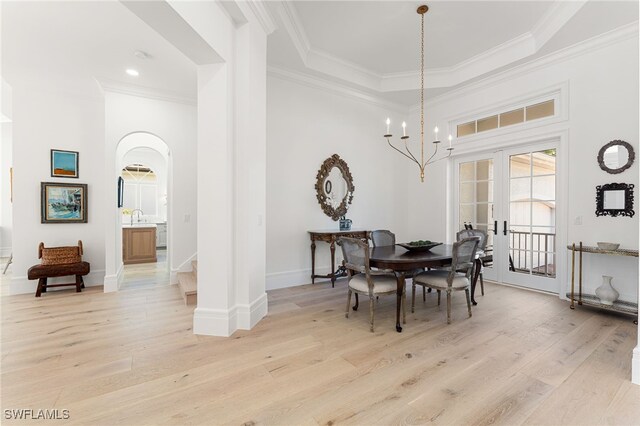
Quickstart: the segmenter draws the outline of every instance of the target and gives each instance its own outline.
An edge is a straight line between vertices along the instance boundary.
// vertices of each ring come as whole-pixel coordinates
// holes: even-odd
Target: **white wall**
[[[12,165],[12,125],[11,121],[12,113],[12,103],[11,88],[3,78],[0,94],[1,101],[0,120],[0,222],[0,257],[7,257],[11,255],[12,235],[12,210],[10,181],[10,169]]]
[[[566,118],[534,131],[518,132],[515,125],[511,134],[500,135],[500,139],[517,139],[526,134],[568,131],[568,201],[568,221],[567,238],[569,242],[583,241],[585,245],[594,245],[599,241],[619,242],[623,248],[638,249],[638,215],[633,218],[595,217],[595,186],[606,183],[623,182],[638,185],[638,161],[630,169],[619,175],[610,175],[600,169],[596,160],[599,149],[610,140],[621,139],[629,142],[638,152],[638,41],[636,36],[599,48],[593,48],[582,54],[534,68],[529,72],[508,74],[492,84],[480,84],[435,101],[426,111],[428,129],[438,122],[442,128],[451,118],[461,116],[470,111],[477,111],[511,101],[516,97],[568,82],[568,113]],[[409,198],[409,228],[415,232],[423,232],[437,239],[451,238],[446,231],[447,211],[435,208],[426,200],[435,199],[443,200],[447,197],[446,184],[448,164],[442,162],[429,170],[427,177],[429,184],[421,185],[411,173],[407,177],[411,193],[420,195]],[[628,299],[637,299],[637,270],[634,262],[625,262],[615,274],[614,286]],[[610,258],[589,263],[585,268],[586,289],[592,289],[601,284],[601,264],[618,262]],[[486,138],[458,146],[466,151],[480,149],[498,139],[486,131]],[[568,253],[564,248],[559,248],[558,254],[563,257]],[[574,224],[577,217],[582,217],[582,225]]]
[[[75,245],[79,239],[83,241],[84,249],[83,260],[91,263],[91,273],[85,280],[86,285],[102,285],[105,267],[104,244],[104,232],[105,216],[102,201],[105,190],[104,177],[104,111],[102,99],[96,87],[95,96],[79,96],[36,88],[30,84],[11,83],[13,88],[13,166],[14,170],[13,195],[13,251],[14,255],[13,274],[10,289],[11,294],[35,292],[36,282],[26,280],[27,268],[40,262],[37,257],[37,246],[42,241],[47,246]],[[40,182],[83,183],[88,185],[88,224],[40,224]],[[79,179],[50,178],[50,152],[51,148],[79,151]]]
[[[326,229],[339,229],[339,224],[324,214],[316,198],[315,186],[317,173],[324,160],[337,153],[349,166],[355,185],[353,202],[346,216],[353,220],[353,228],[389,229],[396,233],[399,241],[407,238],[406,225],[406,192],[405,167],[417,177],[418,168],[389,148],[384,137],[386,117],[390,115],[398,130],[403,114],[395,113],[386,108],[330,92],[308,87],[270,75],[267,85],[267,289],[271,289],[310,283],[311,266],[309,230]],[[316,250],[316,273],[328,273],[330,266],[329,246],[318,242]],[[338,262],[341,258],[340,248],[336,247]]]
[[[174,195],[169,205],[171,222],[169,227],[170,263],[172,274],[172,283],[175,283],[175,273],[180,270],[191,270],[190,261],[196,253],[197,200],[196,195],[196,143],[197,137],[196,108],[192,105],[109,92],[105,92],[106,137],[105,142],[105,160],[102,167],[106,167],[108,183],[105,198],[107,217],[106,255],[107,275],[105,282],[105,291],[114,291],[117,287],[118,275],[122,268],[120,214],[116,201],[117,176],[119,176],[121,166],[115,151],[123,137],[136,132],[147,132],[157,136],[169,147],[172,167],[168,174],[173,177],[169,185],[169,192]]]

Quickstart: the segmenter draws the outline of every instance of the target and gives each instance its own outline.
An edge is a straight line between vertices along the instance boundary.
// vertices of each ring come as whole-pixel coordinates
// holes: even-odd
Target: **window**
[[[473,121],[457,125],[457,137],[461,137],[486,131],[509,126],[522,123],[526,121],[530,121],[553,116],[555,112],[555,102],[554,99],[543,102],[534,104],[488,117],[481,118]]]

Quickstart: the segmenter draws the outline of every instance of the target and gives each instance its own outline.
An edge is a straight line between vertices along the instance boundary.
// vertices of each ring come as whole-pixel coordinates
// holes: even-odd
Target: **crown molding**
[[[557,0],[531,30],[512,39],[452,66],[425,70],[425,88],[436,88],[457,86],[467,81],[531,56],[541,49],[585,4],[586,0],[567,1]],[[386,92],[418,89],[419,71],[381,74],[367,69],[359,65],[315,48],[310,43],[295,7],[291,2],[285,1],[282,6],[280,15],[284,26],[292,41],[304,65],[308,68],[374,91]]]
[[[311,47],[294,5],[288,1],[283,1],[279,10],[280,17],[285,29],[299,54],[300,58],[305,65],[307,64],[307,57]]]
[[[440,95],[434,97],[425,102],[429,106],[468,94],[486,87],[497,84],[554,64],[563,62],[584,54],[588,54],[592,52],[629,39],[638,37],[639,31],[639,21],[631,23],[610,31],[580,42],[562,49],[498,73],[459,87]],[[419,108],[419,105],[414,105],[410,108],[413,113]]]
[[[260,24],[266,35],[273,33],[277,28],[274,20],[268,9],[265,7],[263,1],[249,0],[245,2],[247,3],[251,11],[255,16]]]
[[[408,114],[409,110],[408,106],[386,100],[372,94],[337,82],[329,81],[319,77],[295,71],[287,70],[272,66],[267,66],[267,75],[273,77],[286,81],[291,82],[314,89],[339,95],[349,99],[355,100],[403,114]]]
[[[105,92],[118,93],[128,95],[169,102],[178,103],[194,106],[197,106],[197,98],[182,95],[174,92],[127,83],[123,83],[113,80],[105,78],[94,78],[100,87]]]
[[[537,52],[588,2],[585,0],[561,1],[557,0],[534,26],[531,31],[535,41],[534,51]]]

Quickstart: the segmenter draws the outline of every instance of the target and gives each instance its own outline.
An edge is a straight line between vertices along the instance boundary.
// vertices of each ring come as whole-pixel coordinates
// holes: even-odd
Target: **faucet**
[[[137,221],[139,224],[140,220],[140,214],[144,214],[142,210],[140,209],[134,209],[131,213],[131,226],[133,226],[133,219],[135,212],[139,212],[138,215]]]

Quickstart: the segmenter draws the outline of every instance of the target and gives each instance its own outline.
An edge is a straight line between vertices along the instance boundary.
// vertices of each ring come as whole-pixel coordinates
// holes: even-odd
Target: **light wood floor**
[[[165,285],[169,285],[170,280],[170,276],[167,263],[167,249],[157,249],[157,262],[137,264],[124,265],[121,285],[120,289],[129,289],[160,286]]]
[[[428,295],[426,305],[419,301],[415,315],[407,311],[407,323],[402,334],[394,331],[394,297],[381,297],[376,308],[376,333],[369,333],[367,305],[345,320],[346,289],[343,281],[333,289],[325,283],[269,292],[269,315],[251,331],[241,331],[226,339],[192,335],[192,307],[185,306],[175,286],[139,289],[103,294],[101,288],[89,288],[81,293],[65,292],[48,293],[37,299],[30,295],[2,297],[2,408],[54,408],[70,410],[70,420],[51,423],[116,425],[173,424],[279,424],[283,425],[382,424],[593,424],[640,424],[640,387],[629,383],[631,354],[636,342],[636,327],[629,318],[586,309],[570,311],[567,304],[551,296],[489,284],[471,319],[467,319],[463,293],[454,295],[453,324],[446,326],[444,309],[436,307],[435,295]]]

